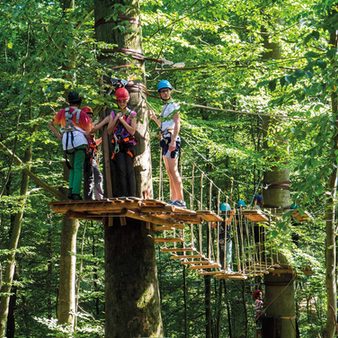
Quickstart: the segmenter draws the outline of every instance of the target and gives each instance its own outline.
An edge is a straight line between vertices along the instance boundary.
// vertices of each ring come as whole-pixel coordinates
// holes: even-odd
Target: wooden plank
[[[210,261],[206,260],[201,260],[197,261],[194,260],[190,261],[184,261],[180,262],[180,264],[185,265],[192,265],[196,264],[194,265],[198,264],[202,265],[206,264],[210,264]]]
[[[269,218],[264,214],[262,210],[258,209],[253,209],[251,210],[242,210],[242,214],[249,220],[253,222],[265,222],[269,221]]]
[[[183,239],[179,238],[155,238],[153,239],[155,243],[183,243],[184,241]]]
[[[189,259],[200,258],[204,257],[200,254],[195,254],[197,255],[173,255],[169,258],[174,259]]]
[[[103,216],[87,214],[74,212],[68,212],[67,215],[70,218],[82,219],[91,220],[101,221],[103,220]]]
[[[163,252],[187,252],[191,251],[192,252],[196,250],[193,248],[161,248],[160,250]]]
[[[209,222],[222,222],[223,220],[223,218],[212,212],[208,210],[200,210],[196,212],[199,217],[203,220]]]
[[[189,269],[195,270],[198,269],[206,269],[221,268],[221,265],[219,264],[210,264],[208,265],[201,264],[197,265],[194,265],[189,267]]]
[[[170,213],[152,213],[153,216],[163,219],[171,218],[174,219],[184,222],[194,223],[199,224],[201,223],[201,221],[199,217],[195,215],[189,215]]]
[[[154,225],[152,224],[150,229],[153,231],[164,231],[169,230],[167,231],[178,229],[184,229],[185,227],[184,225],[180,224],[173,224],[172,226],[166,225],[168,226],[160,226]]]
[[[218,275],[213,276],[217,279],[223,279],[240,280],[246,280],[248,277],[245,275],[239,275],[225,274],[221,274],[219,275]]]
[[[156,217],[143,214],[130,210],[128,210],[125,215],[128,217],[136,219],[143,221],[161,225],[173,226],[177,224],[178,223],[174,220],[163,220]]]
[[[198,274],[203,276],[214,275],[221,273],[218,271],[199,271]]]
[[[293,211],[292,215],[299,223],[307,221],[312,220],[312,215],[308,212],[306,211],[302,212],[302,213],[297,210]]]

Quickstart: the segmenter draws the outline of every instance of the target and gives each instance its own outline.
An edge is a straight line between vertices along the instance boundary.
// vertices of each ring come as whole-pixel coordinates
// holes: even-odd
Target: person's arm
[[[153,120],[160,129],[161,127],[161,122],[160,120],[152,110],[151,110],[149,115],[151,120]]]
[[[174,151],[176,148],[176,139],[179,134],[180,128],[181,122],[180,124],[180,119],[179,112],[176,112],[173,119],[175,123],[173,133],[171,139],[171,141],[169,145],[169,151]]]
[[[52,120],[48,123],[48,127],[55,137],[59,140],[63,139],[62,138],[62,134],[59,131],[55,126],[54,124],[54,120]]]
[[[123,116],[120,116],[119,119],[120,122],[128,132],[129,134],[133,136],[135,134],[136,130],[136,119],[134,115],[132,116],[131,117],[131,125],[128,124],[123,118]]]
[[[112,134],[113,131],[115,127],[117,122],[121,115],[120,113],[117,113],[114,118],[111,117],[109,121],[109,123],[107,129],[108,134]]]
[[[91,132],[95,132],[103,127],[104,125],[109,124],[109,123],[111,119],[111,115],[110,114],[103,119],[103,120],[96,124],[94,126],[91,131]]]

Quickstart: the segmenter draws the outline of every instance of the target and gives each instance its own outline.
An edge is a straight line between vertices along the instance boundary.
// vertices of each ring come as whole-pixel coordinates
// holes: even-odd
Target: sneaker
[[[173,202],[172,205],[183,208],[186,208],[186,202],[182,200],[177,200]]]

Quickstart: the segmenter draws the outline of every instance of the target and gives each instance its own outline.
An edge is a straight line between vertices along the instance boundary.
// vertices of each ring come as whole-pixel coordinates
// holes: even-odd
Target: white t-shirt
[[[72,131],[65,131],[62,136],[62,140],[63,150],[69,150],[73,149],[82,145],[88,145],[88,141],[85,135],[85,131],[78,127],[74,127],[76,128]],[[68,136],[68,140],[67,142],[67,138]]]
[[[161,116],[161,131],[164,132],[167,130],[173,130],[175,125],[175,121],[173,120],[173,116],[174,116],[176,112],[178,112],[180,108],[179,104],[172,101],[164,105],[160,116]]]

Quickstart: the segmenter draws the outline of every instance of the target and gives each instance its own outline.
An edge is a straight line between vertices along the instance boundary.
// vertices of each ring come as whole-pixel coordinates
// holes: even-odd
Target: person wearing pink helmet
[[[110,114],[94,127],[92,131],[98,130],[108,123],[107,131],[112,137],[111,141],[113,146],[113,149],[111,157],[112,161],[112,167],[115,179],[114,180],[116,186],[113,193],[116,197],[129,196],[136,196],[136,182],[133,161],[135,154],[135,150],[136,140],[134,135],[136,131],[136,119],[137,113],[131,110],[127,107],[130,97],[128,90],[123,87],[115,89],[115,95],[118,107],[116,111],[112,110]]]

